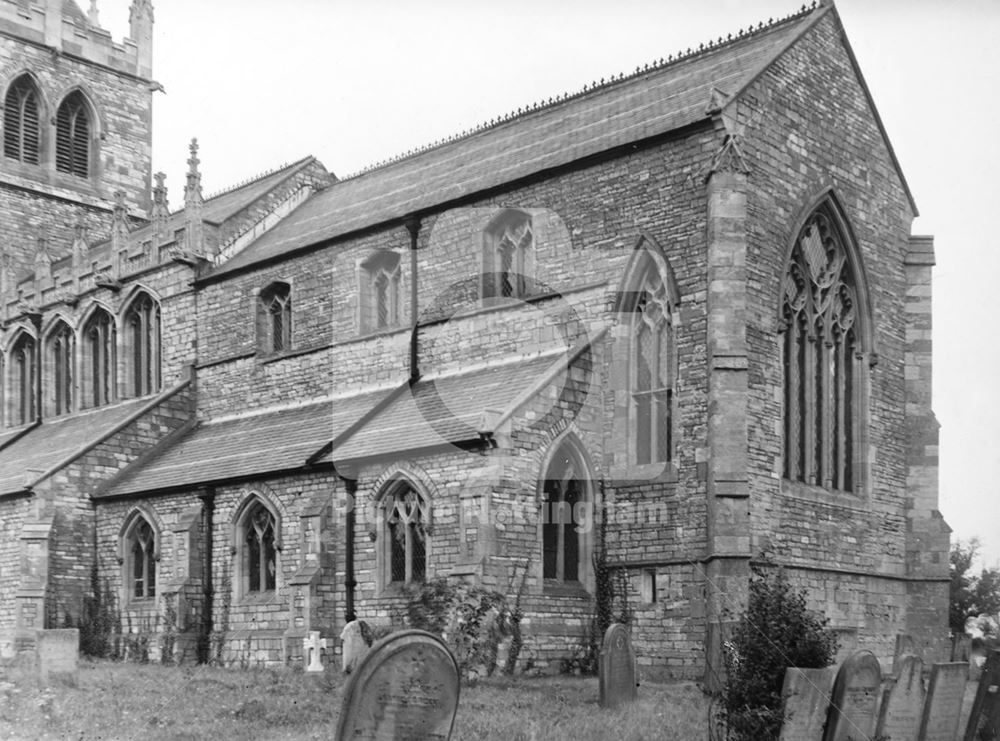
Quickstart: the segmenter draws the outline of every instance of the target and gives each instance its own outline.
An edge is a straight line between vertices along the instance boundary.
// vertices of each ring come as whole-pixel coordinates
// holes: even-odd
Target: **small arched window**
[[[56,126],[56,167],[58,171],[85,178],[90,174],[91,123],[88,106],[82,94],[78,91],[74,91],[64,99],[57,111]]]
[[[84,383],[85,403],[89,408],[111,403],[116,397],[116,329],[114,320],[108,312],[102,309],[97,309],[86,323],[82,332],[83,352],[82,364],[85,376]]]
[[[400,320],[399,303],[399,291],[401,275],[399,254],[388,250],[383,250],[376,253],[361,263],[361,271],[359,276],[360,330],[363,333],[393,328],[399,325]]]
[[[240,520],[238,533],[243,594],[253,594],[272,591],[276,588],[278,568],[277,548],[278,538],[276,517],[261,501],[257,500],[248,506]]]
[[[782,283],[782,313],[784,388],[784,431],[785,435],[784,478],[840,491],[853,491],[858,484],[861,405],[860,378],[863,372],[863,352],[860,328],[862,306],[858,278],[831,208],[822,207],[807,220],[794,243]]]
[[[4,153],[7,157],[26,164],[38,164],[40,155],[40,101],[38,91],[29,76],[25,75],[14,82],[9,89],[4,101]]]
[[[290,350],[292,343],[292,311],[290,286],[283,282],[277,282],[270,285],[260,293],[258,313],[258,334],[260,351],[267,353],[277,353]]]
[[[47,372],[51,413],[57,416],[72,411],[73,397],[73,383],[74,335],[72,329],[64,322],[60,321],[48,335],[48,344]]]
[[[484,236],[482,283],[482,298],[519,298],[527,296],[531,292],[534,252],[534,231],[531,216],[521,211],[505,210],[488,227]]]
[[[429,518],[428,503],[425,497],[405,479],[395,483],[382,499],[385,528],[384,546],[382,556],[385,566],[385,582],[403,584],[425,581],[427,573],[427,547]]]
[[[130,395],[138,397],[158,391],[161,383],[160,353],[161,347],[160,308],[158,303],[144,292],[137,295],[130,304],[124,316],[125,346],[127,369],[126,377]]]
[[[592,498],[587,470],[574,447],[565,440],[557,449],[547,466],[542,484],[542,577],[549,584],[566,583],[588,585],[591,581],[590,566],[593,537]]]
[[[36,418],[36,384],[35,375],[37,371],[36,342],[35,338],[23,331],[11,347],[9,362],[10,384],[10,424],[14,426],[32,423]]]
[[[126,551],[125,568],[126,582],[129,586],[129,598],[134,599],[149,599],[156,596],[156,540],[155,531],[145,518],[138,516],[126,535]]]

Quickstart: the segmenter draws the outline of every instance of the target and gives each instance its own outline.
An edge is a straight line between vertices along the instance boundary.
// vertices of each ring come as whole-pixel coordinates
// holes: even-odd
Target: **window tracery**
[[[674,371],[674,361],[671,305],[663,282],[655,271],[649,270],[637,295],[633,318],[633,375],[632,394],[634,417],[635,461],[638,465],[672,460],[672,418]]]
[[[503,213],[487,230],[483,257],[482,298],[520,298],[528,295],[531,289],[530,278],[534,244],[534,231],[531,217],[527,213],[511,210]]]
[[[403,481],[384,497],[385,526],[388,544],[384,556],[388,562],[387,582],[405,584],[424,581],[427,573],[427,524],[429,519],[426,499],[407,483]]]

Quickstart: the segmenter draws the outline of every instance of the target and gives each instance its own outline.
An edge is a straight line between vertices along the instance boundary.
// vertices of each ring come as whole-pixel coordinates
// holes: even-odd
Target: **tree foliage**
[[[949,624],[953,632],[962,633],[968,617],[985,614],[994,615],[1000,612],[1000,568],[982,568],[978,576],[973,573],[973,565],[979,553],[980,545],[978,538],[973,538],[967,541],[956,540],[952,545],[949,556],[950,588]]]
[[[726,678],[722,701],[729,737],[733,741],[764,741],[777,738],[781,724],[781,693],[786,667],[818,668],[833,664],[837,646],[836,634],[827,627],[827,619],[807,609],[804,591],[795,590],[781,571],[764,571],[755,567],[750,581],[748,606],[736,624],[731,640],[725,644]]]

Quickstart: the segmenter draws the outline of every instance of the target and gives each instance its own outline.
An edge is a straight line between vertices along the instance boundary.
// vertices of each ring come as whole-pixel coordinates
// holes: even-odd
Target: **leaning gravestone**
[[[835,675],[835,669],[831,667],[821,668],[797,668],[791,667],[786,669],[782,692],[783,708],[783,719],[779,741],[821,741]]]
[[[79,629],[47,629],[38,631],[37,650],[39,671],[43,681],[48,681],[52,676],[57,675],[69,676],[75,674],[77,667],[79,648]]]
[[[823,741],[867,741],[873,734],[875,723],[875,713],[882,677],[880,664],[874,654],[867,650],[854,653],[841,665],[835,681],[827,725]]]
[[[599,659],[599,691],[601,707],[612,708],[637,699],[636,680],[636,661],[627,628],[623,624],[613,623],[606,631]]]
[[[964,662],[933,664],[918,740],[923,741],[955,741],[958,733],[960,718],[969,666]]]
[[[915,655],[902,655],[896,662],[898,670],[892,683],[883,698],[876,730],[876,737],[883,737],[891,741],[916,741],[921,721],[925,695],[922,676],[923,661]]]
[[[892,669],[892,675],[898,677],[900,673],[900,662],[903,657],[910,655],[921,655],[912,636],[908,634],[897,634]]]
[[[965,735],[964,741],[993,741],[1000,738],[1000,650],[991,650],[988,655],[980,679]]]
[[[439,636],[420,630],[405,630],[390,635],[375,644],[348,680],[344,692],[336,736],[337,741],[449,741],[459,698],[459,669],[454,657]]]
[[[353,620],[346,624],[340,636],[342,644],[342,668],[345,673],[350,673],[358,667],[368,651],[370,644],[365,640],[362,620]]]

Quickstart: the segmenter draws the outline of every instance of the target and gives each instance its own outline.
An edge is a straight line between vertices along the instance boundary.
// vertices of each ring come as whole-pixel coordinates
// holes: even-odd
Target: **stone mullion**
[[[847,428],[849,400],[847,396],[846,367],[851,360],[848,356],[846,339],[842,337],[836,346],[836,364],[834,376],[836,391],[835,446],[836,454],[834,484],[835,488],[845,490],[847,479],[847,467],[851,464],[846,454],[847,440],[850,433]]]
[[[786,467],[787,477],[791,480],[800,480],[802,463],[800,453],[800,429],[801,425],[799,403],[801,372],[799,363],[800,351],[799,346],[801,341],[799,319],[797,315],[792,317],[786,332],[786,402],[787,406],[786,415]]]
[[[818,340],[813,333],[812,323],[807,329],[802,383],[804,404],[801,410],[803,423],[802,428],[802,445],[803,457],[802,464],[803,480],[809,483],[816,484],[816,447],[814,443],[816,424],[816,356],[815,347]]]
[[[820,346],[820,364],[818,382],[821,387],[820,403],[821,407],[821,415],[819,431],[819,449],[820,461],[818,481],[826,488],[830,489],[833,484],[835,476],[833,469],[833,448],[834,420],[835,410],[833,406],[834,380],[833,375],[830,371],[830,364],[836,351],[832,342],[824,338]]]

